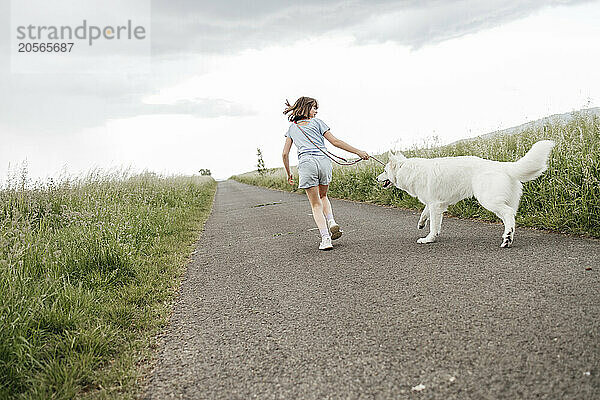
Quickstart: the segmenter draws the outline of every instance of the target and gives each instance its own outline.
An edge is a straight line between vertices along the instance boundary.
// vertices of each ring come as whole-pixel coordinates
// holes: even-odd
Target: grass
[[[26,171],[19,177],[11,177],[0,193],[0,353],[0,399],[134,398],[152,354],[156,333],[166,323],[172,300],[193,245],[210,211],[216,186],[215,180],[196,177],[163,177],[148,173],[132,176],[127,173],[105,173],[97,171],[80,178],[64,178],[59,183],[28,184]]]
[[[406,156],[427,158],[468,155],[474,155],[500,161],[514,161],[523,156],[536,141],[549,138],[557,142],[550,157],[548,170],[539,179],[524,183],[523,194],[517,217],[517,225],[548,229],[556,231],[600,237],[600,118],[596,115],[575,112],[570,122],[553,121],[537,128],[527,129],[516,134],[474,139],[440,147],[436,143],[420,148],[411,148],[404,152]],[[385,190],[376,183],[376,176],[383,171],[383,167],[373,161],[360,162],[356,167],[335,167],[329,193],[334,197],[412,209],[422,209],[423,205],[415,198],[396,188]],[[263,175],[253,172],[231,177],[245,183],[284,190],[298,190],[287,184],[284,171],[280,168],[271,170]],[[451,206],[448,211],[454,216],[492,221],[498,221],[497,217],[479,205],[473,197]],[[383,162],[387,162],[387,153],[380,156]],[[296,183],[298,171],[294,171]]]

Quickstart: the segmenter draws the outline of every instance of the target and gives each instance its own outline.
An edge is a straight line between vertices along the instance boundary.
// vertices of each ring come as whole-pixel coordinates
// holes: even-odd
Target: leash
[[[306,132],[300,127],[297,122],[293,122],[297,127],[314,146],[318,149],[326,156],[338,165],[347,166],[356,164],[364,159],[360,158],[350,161],[342,157],[336,155],[330,152],[326,149],[323,149],[313,142]],[[373,156],[368,156],[378,162],[385,167],[384,163]],[[334,159],[337,158],[338,160]]]

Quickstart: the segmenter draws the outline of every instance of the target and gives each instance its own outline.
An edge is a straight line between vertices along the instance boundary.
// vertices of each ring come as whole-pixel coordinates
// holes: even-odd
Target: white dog
[[[433,243],[441,230],[442,217],[448,206],[466,198],[473,196],[487,209],[494,213],[503,221],[505,228],[501,247],[510,247],[513,241],[515,226],[515,217],[522,192],[522,182],[530,181],[540,176],[547,168],[547,160],[554,145],[553,141],[546,140],[535,143],[525,156],[515,162],[501,162],[488,160],[473,156],[451,157],[427,159],[423,158],[406,158],[401,153],[391,155],[383,173],[377,177],[385,189],[392,184],[420,200],[425,206],[418,223],[418,228],[422,229],[430,219],[430,232],[426,237],[418,239],[418,243]]]

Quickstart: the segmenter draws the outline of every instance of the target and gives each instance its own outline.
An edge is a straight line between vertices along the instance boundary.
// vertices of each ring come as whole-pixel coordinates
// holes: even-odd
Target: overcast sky
[[[319,115],[331,128],[333,134],[370,153],[409,146],[436,135],[444,143],[505,128],[552,114],[600,105],[600,51],[600,1],[415,1],[357,0],[353,1],[289,0],[224,1],[170,0],[152,1],[149,34],[152,60],[116,53],[125,73],[11,73],[11,41],[17,33],[11,25],[11,2],[0,1],[0,179],[5,180],[8,168],[26,160],[32,177],[58,176],[62,170],[75,174],[93,168],[130,167],[165,173],[194,174],[201,168],[209,168],[217,179],[255,169],[257,146],[262,149],[267,167],[281,167],[281,152],[288,123],[282,112],[285,99],[292,101],[303,94],[320,100]],[[119,2],[110,5],[117,15],[135,20],[135,11],[119,8]],[[51,0],[46,0],[44,14],[50,20],[57,11]],[[90,8],[86,17],[93,21],[95,8]],[[73,53],[66,61],[74,63],[78,55]]]

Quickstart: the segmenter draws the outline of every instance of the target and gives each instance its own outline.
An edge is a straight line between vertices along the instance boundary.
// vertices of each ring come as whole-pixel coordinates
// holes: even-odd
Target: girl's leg
[[[323,211],[323,204],[319,195],[319,189],[316,185],[315,187],[306,188],[305,191],[308,197],[312,210],[313,217],[319,230],[320,230],[321,236],[329,236],[329,232],[328,228]]]
[[[335,222],[331,205],[329,200],[327,196],[328,185],[319,185],[319,194],[321,201],[323,205],[323,213],[324,213],[328,228],[329,228],[331,237],[334,240],[339,239],[342,235],[342,231],[337,223]]]
[[[331,205],[329,200],[327,196],[328,186],[329,185],[319,185],[319,196],[323,205],[323,213],[325,216],[327,221],[333,219],[333,214]]]

